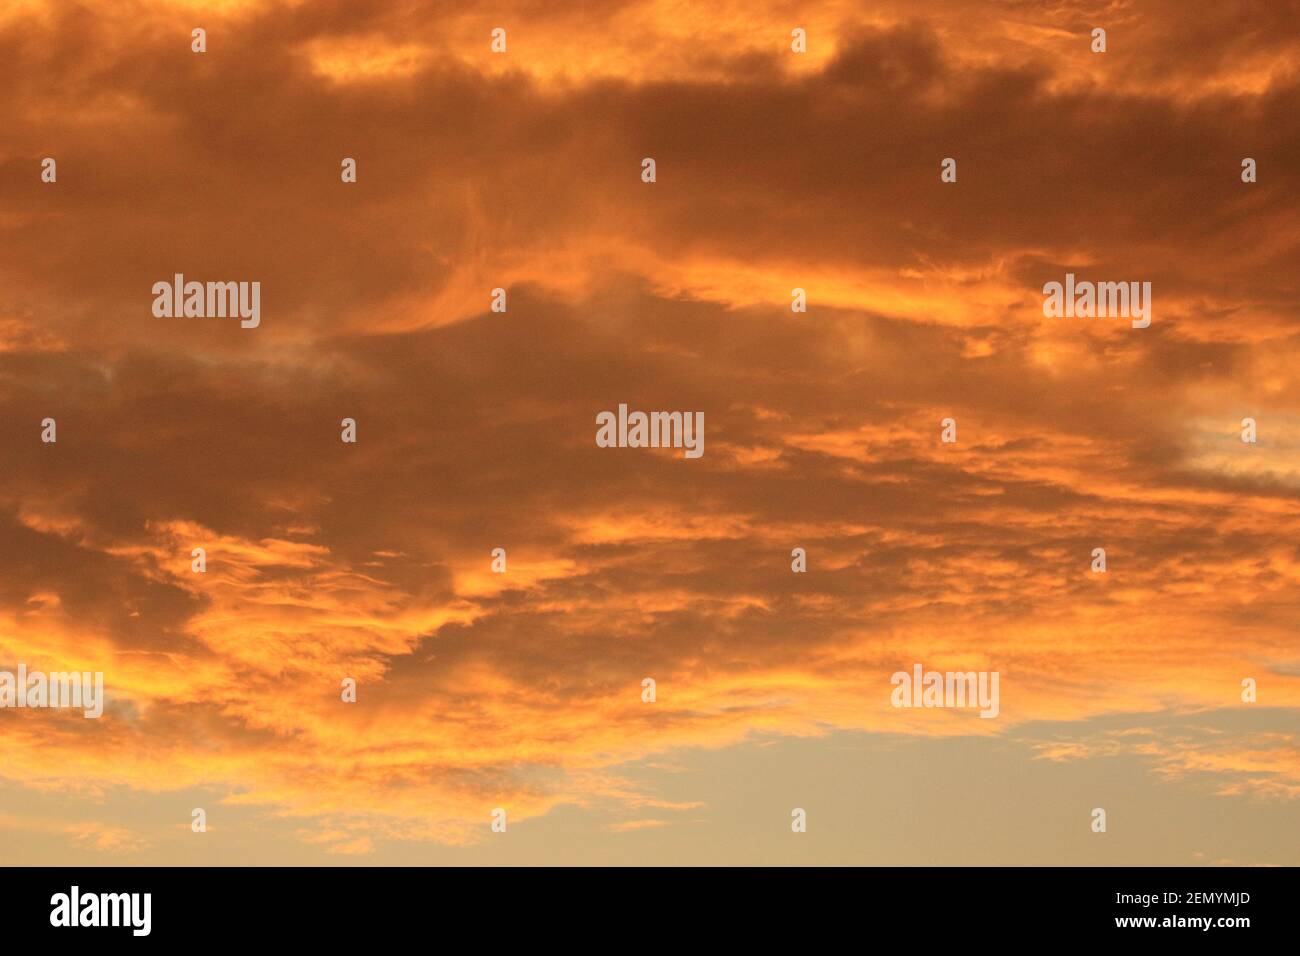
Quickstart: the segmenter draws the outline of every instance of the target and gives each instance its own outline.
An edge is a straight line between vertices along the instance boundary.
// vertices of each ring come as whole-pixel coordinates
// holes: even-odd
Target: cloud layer
[[[1300,591],[1300,415],[1296,385],[1300,73],[1293,5],[1075,4],[821,4],[815,14],[781,5],[717,4],[701,19],[672,4],[586,4],[581,14],[523,2],[484,17],[454,4],[15,5],[0,25],[0,443],[7,471],[0,498],[0,666],[105,671],[110,701],[102,721],[48,711],[0,711],[9,783],[102,806],[137,795],[199,791],[264,812],[284,834],[343,858],[372,855],[378,842],[478,845],[495,806],[521,824],[570,805],[594,813],[586,839],[670,828],[719,798],[668,798],[630,764],[767,738],[884,731],[906,740],[1007,734],[1046,721],[1078,729],[1026,747],[1026,762],[1130,754],[1149,760],[1137,773],[1292,807],[1300,791],[1300,657],[1293,630]],[[1002,716],[891,708],[889,674],[912,666],[1001,672]],[[595,447],[595,415],[619,405],[705,412],[706,455]],[[1041,287],[1064,276],[1153,282],[1154,323],[1043,318]],[[179,272],[193,279],[261,281],[263,323],[152,317],[150,286]],[[127,857],[188,820],[188,811],[149,828],[6,814],[0,822]],[[1266,725],[1203,734],[1166,718],[1239,708],[1246,677],[1257,680]],[[1089,52],[1091,27],[1108,28],[1108,53]],[[508,52],[489,52],[491,27],[508,28]],[[808,29],[808,54],[789,52],[795,26]],[[208,53],[190,52],[192,27],[208,30]],[[1258,420],[1258,444],[1240,442],[1242,418]],[[940,183],[942,158],[958,159],[958,182]],[[793,547],[807,549],[808,573],[790,573]],[[358,182],[340,183],[342,158],[357,159]],[[43,157],[57,159],[58,183],[40,182]],[[357,704],[339,700],[345,677],[359,681]],[[43,418],[57,420],[57,444],[39,441]],[[1257,160],[1259,182],[1241,182],[1242,158]],[[793,288],[807,290],[808,313],[790,312]],[[1107,574],[1089,571],[1095,547],[1107,549]],[[958,443],[938,440],[946,417],[957,419]],[[507,289],[508,311],[488,311],[495,287]],[[657,182],[640,181],[643,157],[657,160]],[[207,549],[207,573],[190,570],[194,547]],[[339,421],[351,417],[359,440],[342,444]],[[657,680],[656,703],[641,702],[642,678]],[[507,549],[508,573],[490,571],[496,547]]]

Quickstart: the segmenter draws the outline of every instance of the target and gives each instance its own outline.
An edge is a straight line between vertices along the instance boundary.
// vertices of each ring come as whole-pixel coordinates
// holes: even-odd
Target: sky
[[[1300,865],[1300,126],[1300,4],[1293,2],[584,2],[15,2],[0,13],[0,671],[102,672],[107,702],[98,720],[71,709],[0,708],[0,831],[10,864],[327,865]],[[1044,315],[1044,284],[1065,279],[1151,283],[1151,324]],[[597,415],[619,408],[703,413],[705,450],[597,446]],[[179,273],[194,281],[260,282],[260,320],[156,315],[153,285]],[[998,716],[963,707],[896,707],[892,674],[923,670],[999,674]]]

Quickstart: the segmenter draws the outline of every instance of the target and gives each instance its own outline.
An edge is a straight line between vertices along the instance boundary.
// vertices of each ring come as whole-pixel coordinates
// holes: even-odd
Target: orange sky
[[[9,3],[0,23],[0,669],[103,670],[109,703],[100,721],[51,710],[0,710],[0,825],[17,863],[1300,863],[1300,281],[1298,4],[1015,2],[497,4],[484,13],[455,2]],[[889,675],[913,667],[1000,672],[1001,714],[891,707]],[[1042,286],[1065,276],[1153,283],[1153,323],[1043,317]],[[706,452],[596,448],[595,414],[619,407],[705,412]],[[262,283],[262,322],[153,316],[151,285],[174,276]],[[808,834],[790,833],[791,808],[808,809]],[[1107,808],[1110,831],[1090,833],[1091,808]],[[958,159],[957,183],[939,181],[942,158]],[[1242,418],[1258,421],[1258,443],[1240,442]],[[808,573],[791,573],[793,547],[807,549]],[[359,682],[356,704],[339,700],[343,677]],[[357,420],[357,444],[340,442],[342,418]],[[342,158],[357,159],[357,183],[340,182]],[[206,809],[208,833],[190,832],[192,808]],[[508,311],[488,311],[495,287],[508,289]],[[1090,52],[1092,28],[1107,29],[1107,52]],[[957,419],[957,444],[939,441],[945,417]],[[508,810],[507,833],[489,831],[495,807]],[[57,183],[41,182],[42,158],[57,159]],[[1257,160],[1258,182],[1241,182],[1242,158]],[[208,572],[191,572],[193,547],[206,548]],[[794,287],[807,290],[808,312],[790,312]],[[1089,571],[1095,547],[1107,549],[1107,573]],[[41,442],[43,418],[57,420],[58,443]],[[807,53],[790,51],[793,28],[807,30]],[[207,30],[207,52],[191,52],[192,28]]]

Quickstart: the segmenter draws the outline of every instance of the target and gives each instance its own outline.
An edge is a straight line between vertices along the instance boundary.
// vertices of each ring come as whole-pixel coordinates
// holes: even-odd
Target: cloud
[[[583,15],[526,3],[501,8],[510,54],[489,53],[486,21],[453,4],[228,4],[206,13],[210,52],[196,57],[172,10],[98,7],[94,18],[21,4],[0,19],[4,204],[0,222],[0,436],[7,472],[0,500],[0,665],[104,670],[110,703],[102,722],[46,712],[5,712],[6,776],[35,788],[90,794],[210,787],[332,854],[366,854],[397,840],[469,845],[483,838],[491,808],[508,807],[513,826],[569,805],[627,815],[613,830],[660,824],[633,811],[658,801],[653,783],[621,779],[613,767],[772,734],[814,739],[840,728],[927,737],[1000,734],[1035,721],[1241,709],[1240,680],[1255,676],[1277,725],[1233,742],[1160,741],[1158,770],[1172,779],[1212,776],[1223,791],[1297,795],[1282,730],[1300,700],[1292,621],[1300,570],[1296,547],[1296,214],[1296,43],[1272,4],[1187,17],[1180,6],[982,5],[821,5],[813,12],[722,2],[702,20],[661,4],[608,3]],[[1041,285],[1066,273],[1154,282],[1153,327],[1042,318]],[[888,675],[913,664],[1001,672],[1001,718],[891,708]],[[595,413],[619,405],[705,412],[706,457],[594,446]],[[263,282],[263,325],[152,317],[150,284],[175,275]],[[1089,737],[1049,750],[1061,758],[1123,743]],[[1088,25],[1104,14],[1112,49],[1087,53]],[[792,26],[809,29],[808,59],[788,53]],[[1245,415],[1260,421],[1259,445],[1238,440]],[[939,182],[940,159],[958,158],[958,183]],[[58,158],[58,183],[38,181],[43,156]],[[1239,181],[1245,155],[1260,160],[1260,182]],[[937,440],[941,419],[957,418],[957,445]],[[357,158],[358,183],[339,182],[341,158]],[[807,549],[809,573],[790,573],[791,548]],[[642,157],[657,158],[658,182],[639,181]],[[1107,548],[1107,574],[1088,570],[1093,548]],[[356,445],[339,441],[342,418],[358,421]],[[43,418],[58,420],[58,443],[39,441]],[[808,291],[809,312],[789,311],[794,287]],[[496,287],[508,290],[508,311],[488,311]],[[491,572],[495,547],[508,550],[508,573]],[[657,680],[657,702],[641,702],[642,678]],[[191,571],[192,548],[206,548],[208,571]],[[126,851],[132,838],[78,837]],[[358,681],[357,704],[339,698],[347,677]]]

